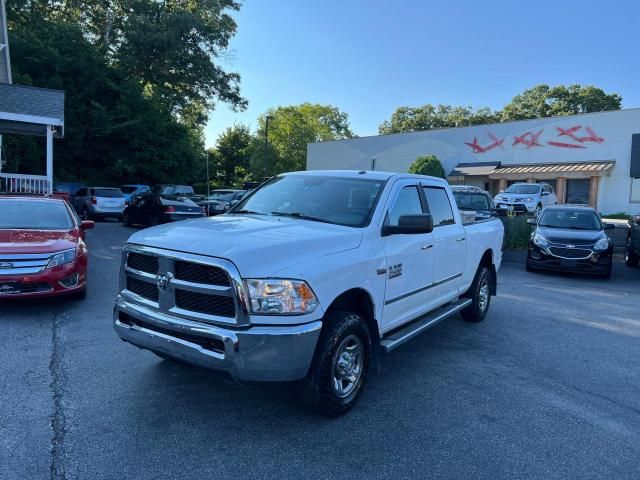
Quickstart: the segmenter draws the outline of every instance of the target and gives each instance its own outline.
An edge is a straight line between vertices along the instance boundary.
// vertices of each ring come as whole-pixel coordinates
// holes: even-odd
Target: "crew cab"
[[[86,291],[86,277],[88,258],[87,246],[84,241],[86,230],[94,227],[94,221],[80,221],[65,200],[50,197],[0,196],[0,300],[7,299],[42,297],[61,295],[68,295],[83,298]]]
[[[284,174],[272,178],[223,215],[154,227],[133,234],[123,248],[119,293],[114,310],[114,329],[123,340],[164,357],[227,372],[240,381],[299,381],[303,399],[317,411],[334,417],[352,408],[361,393],[372,364],[384,353],[392,350],[446,318],[460,312],[467,321],[483,321],[496,290],[496,276],[501,262],[502,222],[492,218],[463,225],[450,188],[444,180],[426,176],[362,171],[312,171]]]

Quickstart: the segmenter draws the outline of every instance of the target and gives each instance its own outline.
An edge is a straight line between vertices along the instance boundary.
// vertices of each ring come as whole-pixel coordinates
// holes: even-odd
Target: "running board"
[[[433,311],[425,316],[394,332],[387,337],[384,337],[381,342],[382,351],[386,353],[391,351],[420,334],[444,320],[454,315],[472,303],[472,299],[464,298],[448,304]]]

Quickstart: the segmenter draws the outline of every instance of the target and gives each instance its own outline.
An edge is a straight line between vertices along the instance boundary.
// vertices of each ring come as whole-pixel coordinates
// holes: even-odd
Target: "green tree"
[[[254,174],[254,178],[261,179],[264,175],[264,144],[266,120],[269,115],[268,146],[268,176],[288,171],[304,170],[306,166],[307,144],[315,142],[352,138],[354,135],[350,128],[347,114],[332,106],[306,103],[300,105],[279,107],[270,110],[264,115],[259,118],[259,125],[255,140],[255,145],[251,162],[251,169]]]
[[[501,115],[502,121],[506,121],[566,115],[614,110],[620,110],[622,99],[617,93],[607,94],[602,89],[592,86],[571,85],[551,87],[545,84],[541,84],[525,91],[521,94],[514,97],[510,103],[506,105]]]
[[[499,112],[494,112],[487,108],[474,110],[470,107],[443,105],[436,106],[429,104],[418,107],[400,107],[392,114],[391,119],[382,123],[379,127],[379,134],[392,134],[426,130],[440,128],[458,127],[498,122],[500,119]]]
[[[248,126],[240,124],[228,128],[218,137],[215,148],[209,150],[211,182],[215,186],[231,186],[240,187],[248,178],[252,151],[255,146],[253,137]]]
[[[441,178],[445,178],[445,173],[441,163],[435,155],[426,155],[424,156],[419,156],[412,164],[409,169],[409,173],[432,176]]]

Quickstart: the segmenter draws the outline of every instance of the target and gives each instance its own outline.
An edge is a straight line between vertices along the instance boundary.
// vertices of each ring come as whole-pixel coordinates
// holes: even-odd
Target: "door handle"
[[[455,240],[458,242],[464,241],[465,239],[465,237],[459,237]]]
[[[421,250],[426,250],[431,248],[434,246],[431,244],[424,244],[420,246]]]

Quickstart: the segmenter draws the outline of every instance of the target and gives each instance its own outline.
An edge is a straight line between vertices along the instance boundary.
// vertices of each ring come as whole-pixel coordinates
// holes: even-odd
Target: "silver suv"
[[[125,206],[125,197],[121,190],[114,188],[92,187],[86,187],[81,189],[71,198],[71,202],[74,208],[83,220],[112,217],[121,220]]]
[[[527,183],[521,182],[512,184],[507,189],[496,196],[494,200],[494,205],[497,210],[504,212],[528,213],[538,215],[545,206],[557,204],[557,198],[551,186],[546,183]]]

